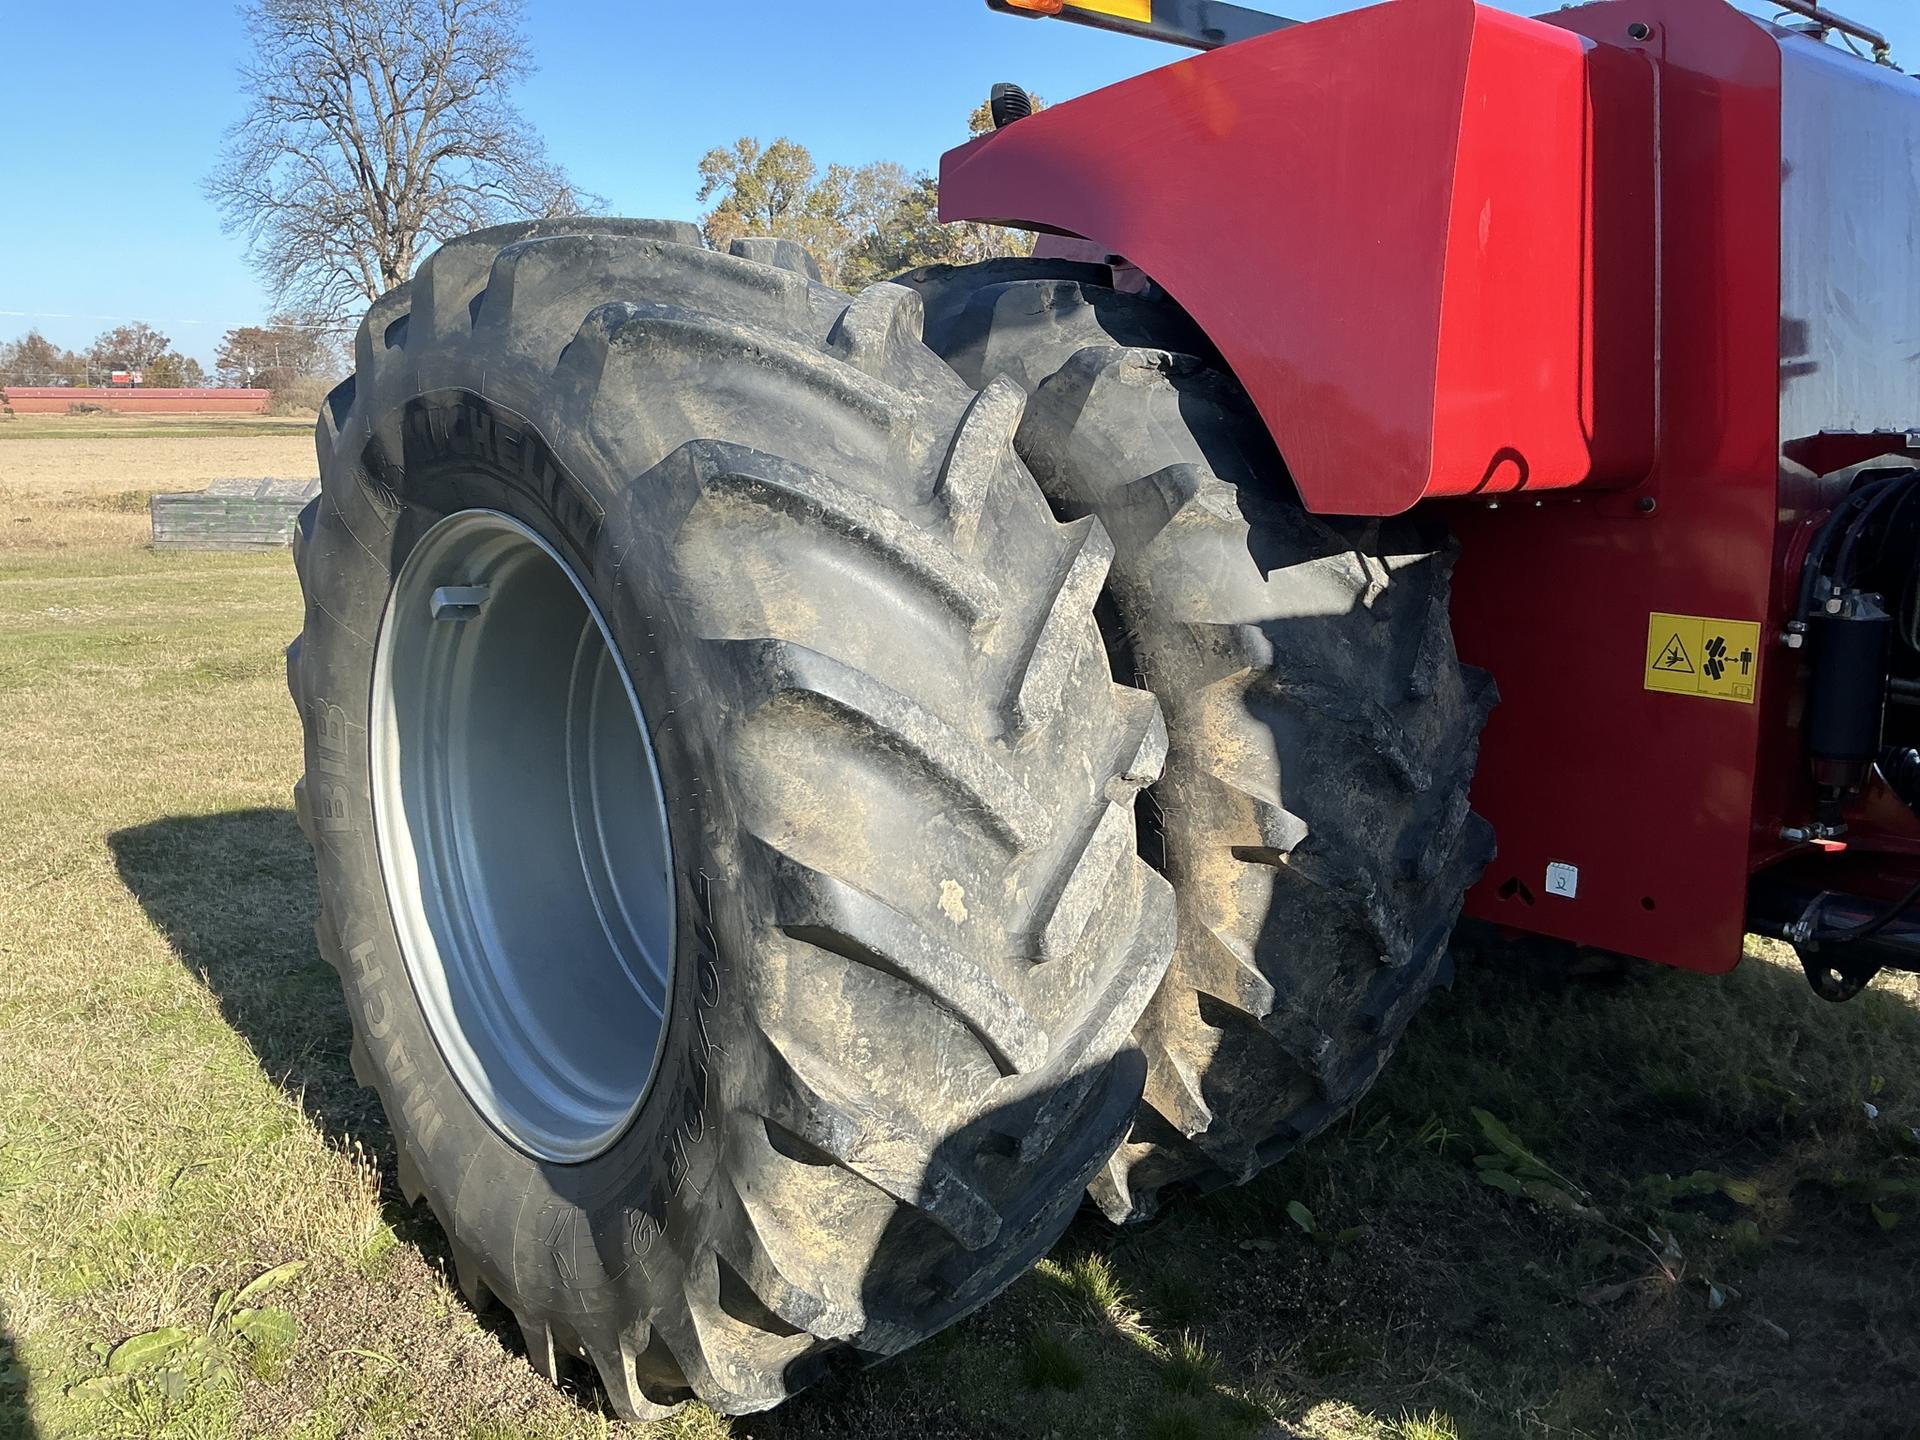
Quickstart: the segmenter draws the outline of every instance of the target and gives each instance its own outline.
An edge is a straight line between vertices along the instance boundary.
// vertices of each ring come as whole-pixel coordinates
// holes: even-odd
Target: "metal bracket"
[[[1218,0],[987,0],[991,9],[1025,18],[1055,18],[1099,29],[1206,51],[1303,23]]]
[[[1876,63],[1893,68],[1888,40],[1879,32],[1826,9],[1816,0],[1773,0],[1780,8],[1805,17],[1826,29],[1831,29],[1864,41],[1872,48]]]
[[[1794,947],[1810,986],[1819,997],[1832,1003],[1841,1003],[1856,997],[1870,984],[1883,967],[1876,963],[1849,956],[1845,945],[1823,947],[1816,943],[1803,943]]]
[[[431,614],[435,621],[462,622],[477,618],[488,597],[489,587],[485,585],[471,586],[440,586],[432,591],[430,600]]]

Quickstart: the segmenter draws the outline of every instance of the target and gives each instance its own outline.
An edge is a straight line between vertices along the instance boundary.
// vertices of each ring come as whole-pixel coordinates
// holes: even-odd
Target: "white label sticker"
[[[1547,893],[1569,899],[1577,898],[1579,871],[1576,866],[1562,862],[1551,862],[1547,865],[1545,888]]]

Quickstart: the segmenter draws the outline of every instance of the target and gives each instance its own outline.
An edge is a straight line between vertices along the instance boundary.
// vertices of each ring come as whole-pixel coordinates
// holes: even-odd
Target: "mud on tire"
[[[1114,1221],[1146,1219],[1173,1187],[1208,1188],[1243,1181],[1348,1110],[1373,1081],[1426,993],[1449,973],[1448,938],[1464,893],[1492,855],[1491,829],[1468,809],[1479,735],[1495,695],[1489,676],[1457,663],[1447,614],[1454,544],[1430,523],[1314,517],[1297,502],[1264,424],[1191,321],[1161,294],[1117,291],[1107,266],[1007,259],[971,267],[931,267],[899,278],[924,296],[927,341],[988,404],[1032,393],[1015,444],[1062,516],[1099,518],[1117,545],[1106,630],[1116,673],[1150,687],[1166,707],[1170,758],[1143,811],[1143,849],[1174,883],[1180,918],[1176,958],[1138,1033],[1150,1067],[1145,1102],[1128,1139],[1093,1185],[1094,1198]]]
[[[728,1413],[768,1408],[836,1361],[889,1356],[991,1298],[1054,1240],[1132,1119],[1146,1068],[1131,1033],[1169,959],[1175,922],[1168,885],[1135,855],[1134,796],[1160,773],[1166,732],[1150,695],[1112,682],[1093,613],[1112,551],[1099,520],[1058,523],[1012,447],[1022,397],[972,394],[921,344],[919,296],[886,284],[851,300],[818,284],[793,248],[754,243],[717,255],[686,225],[586,220],[504,227],[450,243],[370,311],[357,341],[357,373],[330,396],[317,428],[324,491],[297,527],[306,629],[289,654],[289,683],[305,726],[307,771],[296,801],[321,877],[320,940],[352,1012],[356,1072],[379,1092],[398,1136],[400,1183],[440,1218],[469,1298],[511,1306],[536,1366],[551,1377],[574,1356],[591,1359],[621,1415],[653,1418],[693,1395]],[[396,932],[376,831],[368,736],[381,725],[371,675],[395,575],[438,520],[472,510],[496,511],[549,546],[600,613],[650,732],[664,801],[676,922],[657,1069],[624,1133],[575,1164],[535,1158],[488,1122],[443,1056]],[[525,836],[482,832],[460,843],[513,847]]]

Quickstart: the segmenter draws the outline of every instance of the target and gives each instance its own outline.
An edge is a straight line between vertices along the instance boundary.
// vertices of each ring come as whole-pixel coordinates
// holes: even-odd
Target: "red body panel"
[[[1775,754],[1755,825],[1762,734],[1786,735],[1795,677],[1773,640],[1786,594],[1778,579],[1781,59],[1771,34],[1717,0],[1602,3],[1528,22],[1457,0],[1396,0],[1189,60],[1033,117],[949,157],[943,178],[946,216],[1014,221],[1091,239],[1142,268],[1194,314],[1261,407],[1309,507],[1331,513],[1394,513],[1423,498],[1475,496],[1444,508],[1463,544],[1453,612],[1461,657],[1493,671],[1504,697],[1486,732],[1474,800],[1495,826],[1501,853],[1469,900],[1470,914],[1702,971],[1730,969],[1740,955],[1750,870],[1781,852],[1775,819],[1804,766]],[[1754,705],[1645,689],[1648,615],[1654,611],[1766,623]],[[1555,860],[1580,868],[1576,897],[1548,894],[1545,869]]]
[[[1552,21],[1624,40],[1629,22],[1648,23],[1660,86],[1661,227],[1660,434],[1655,471],[1642,491],[1578,506],[1460,508],[1450,517],[1464,544],[1453,609],[1461,656],[1494,672],[1504,696],[1487,729],[1474,802],[1495,823],[1500,855],[1469,899],[1469,912],[1544,933],[1698,970],[1730,970],[1741,956],[1761,731],[1777,726],[1791,689],[1785,651],[1763,644],[1756,705],[1648,691],[1642,684],[1649,611],[1760,621],[1768,638],[1780,633],[1774,562],[1779,374],[1779,51],[1768,34],[1723,5],[1692,0],[1636,1],[1561,12]],[[1543,893],[1545,866],[1553,860],[1580,866],[1580,893],[1571,901]]]
[[[947,156],[942,175],[942,217],[1022,222],[1099,241],[1165,285],[1214,340],[1274,431],[1305,501],[1319,511],[1394,514],[1427,497],[1629,484],[1645,476],[1653,455],[1652,71],[1641,55],[1460,0],[1397,0],[1190,59],[1053,108]]]

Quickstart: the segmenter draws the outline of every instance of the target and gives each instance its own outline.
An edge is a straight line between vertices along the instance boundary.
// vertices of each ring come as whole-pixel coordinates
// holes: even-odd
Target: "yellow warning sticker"
[[[1754,704],[1761,651],[1759,622],[1653,612],[1649,618],[1645,670],[1645,689],[1746,703]]]
[[[1071,8],[1147,23],[1152,21],[1152,0],[1066,0]]]

